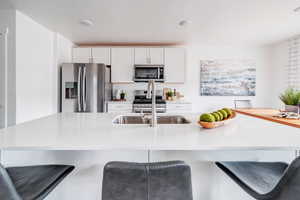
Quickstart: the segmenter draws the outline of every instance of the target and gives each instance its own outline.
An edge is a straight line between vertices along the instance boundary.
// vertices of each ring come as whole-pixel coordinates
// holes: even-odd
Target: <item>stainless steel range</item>
[[[146,95],[147,91],[143,90],[136,90],[135,93],[135,98],[133,104],[133,112],[138,113],[151,113],[152,105],[152,99],[147,99]],[[165,113],[166,111],[166,102],[163,98],[162,92],[161,90],[157,90],[156,93],[156,112],[159,113]]]

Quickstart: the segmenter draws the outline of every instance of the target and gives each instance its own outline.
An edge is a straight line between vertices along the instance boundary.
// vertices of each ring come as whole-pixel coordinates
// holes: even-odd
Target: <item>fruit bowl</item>
[[[234,119],[236,116],[236,112],[232,111],[232,114],[226,119],[221,121],[211,122],[198,121],[198,124],[202,126],[203,128],[210,129],[222,126],[227,124],[234,120]]]

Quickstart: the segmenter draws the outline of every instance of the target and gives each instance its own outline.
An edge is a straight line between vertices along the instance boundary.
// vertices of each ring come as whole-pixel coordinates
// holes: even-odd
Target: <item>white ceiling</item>
[[[296,7],[300,6],[300,0],[3,0],[6,1],[11,1],[16,8],[52,30],[60,33],[76,43],[124,42],[160,42],[164,43],[171,42],[194,42],[220,44],[238,44],[257,45],[273,43],[295,35],[300,34],[300,13],[292,12]],[[84,27],[79,24],[80,19],[91,19],[96,24],[92,27]],[[186,27],[181,27],[177,24],[184,18],[192,22]]]

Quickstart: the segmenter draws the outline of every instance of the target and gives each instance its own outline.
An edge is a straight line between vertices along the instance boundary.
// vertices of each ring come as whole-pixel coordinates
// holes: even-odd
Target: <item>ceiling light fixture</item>
[[[295,7],[294,12],[300,12],[300,6],[296,8]]]
[[[89,27],[94,25],[93,21],[88,19],[83,19],[82,21],[81,19],[79,23],[83,26],[85,26]]]
[[[184,27],[185,27],[189,24],[192,23],[188,20],[182,20],[179,22],[179,26]]]

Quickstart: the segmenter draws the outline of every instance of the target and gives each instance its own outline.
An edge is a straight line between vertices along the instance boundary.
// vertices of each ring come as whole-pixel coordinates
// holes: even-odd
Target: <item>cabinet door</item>
[[[150,64],[150,62],[149,49],[147,48],[135,48],[135,64]]]
[[[110,59],[110,48],[92,48],[92,53],[93,63],[104,63],[105,65],[109,65],[111,64]]]
[[[150,56],[151,65],[152,64],[164,64],[164,49],[162,48],[150,48],[149,50]]]
[[[185,49],[183,48],[165,48],[165,75],[166,83],[184,83],[185,79]]]
[[[192,104],[187,103],[183,104],[176,104],[168,103],[167,106],[167,113],[190,113],[192,110]]]
[[[113,104],[109,103],[108,104],[108,113],[132,113],[132,108],[133,108],[132,104],[125,104],[119,103],[121,104],[111,103]]]
[[[134,57],[134,49],[132,48],[112,48],[111,51],[111,62],[112,78],[112,82],[117,83],[124,83],[133,82]]]
[[[91,61],[92,56],[91,53],[91,48],[83,48],[77,47],[79,48],[73,48],[73,63],[90,63]]]

